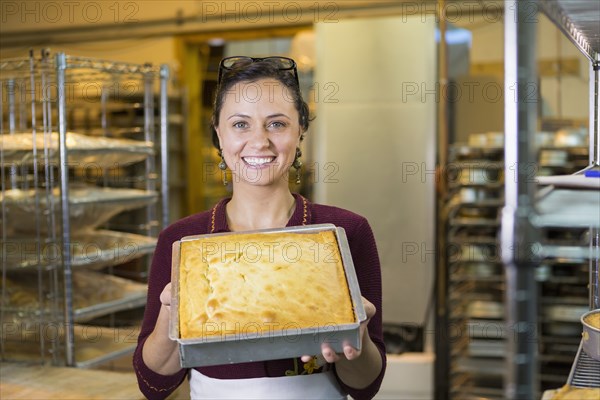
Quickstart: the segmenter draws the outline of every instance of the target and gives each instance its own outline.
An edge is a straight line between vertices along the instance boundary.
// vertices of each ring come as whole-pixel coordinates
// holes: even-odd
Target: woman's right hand
[[[177,346],[177,342],[169,338],[170,316],[171,312],[170,308],[172,292],[170,282],[164,288],[159,297],[161,303],[161,307],[154,330],[148,337],[144,345],[142,356],[147,366],[155,372],[165,375],[171,375],[178,372],[181,368],[179,361],[179,351]]]

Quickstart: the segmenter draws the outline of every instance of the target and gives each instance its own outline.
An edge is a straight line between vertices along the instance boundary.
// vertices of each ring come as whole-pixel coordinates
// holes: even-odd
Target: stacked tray
[[[154,154],[154,149],[152,143],[142,141],[89,136],[67,131],[66,139],[69,167],[87,167],[92,166],[100,168],[109,168],[118,165],[129,164],[141,161]],[[33,162],[33,152],[34,146],[41,161],[45,159],[45,150],[47,150],[48,161],[57,165],[58,158],[59,136],[57,132],[46,133],[38,132],[35,136],[31,133],[17,133],[0,135],[0,140],[2,141],[4,162],[8,164],[28,164]]]
[[[503,303],[504,278],[497,237],[500,224],[500,211],[504,203],[503,192],[503,148],[496,145],[487,146],[489,137],[495,141],[501,137],[494,134],[483,134],[473,137],[472,145],[476,141],[481,145],[475,146],[452,145],[447,176],[449,195],[444,211],[447,217],[446,244],[446,260],[448,268],[448,332],[456,331],[449,341],[449,390],[453,398],[467,399],[486,398],[501,398],[502,393],[506,330]]]
[[[78,232],[93,229],[103,224],[119,213],[155,203],[157,199],[157,193],[145,190],[117,188],[106,188],[91,186],[76,186],[69,189],[69,205],[71,232]],[[55,213],[55,220],[59,222],[60,202],[60,190],[56,188],[51,191],[40,189],[21,190],[17,189],[7,190],[0,194],[0,203],[4,208],[6,217],[4,222],[8,232],[18,232],[28,234],[35,234],[39,228],[40,233],[44,234],[48,232],[49,228],[46,221],[38,221],[34,216],[41,210],[43,215],[48,215],[51,211]]]
[[[109,313],[140,306],[145,304],[147,290],[146,285],[118,277],[91,271],[75,271],[73,275],[73,312],[75,321],[79,323],[88,321],[98,316],[105,315]],[[2,300],[3,316],[3,323],[15,323],[22,324],[28,321],[39,321],[45,319],[44,315],[48,315],[55,301],[63,301],[52,294],[56,292],[55,283],[51,281],[38,281],[37,274],[26,276],[12,276],[7,278],[5,284],[5,295]]]
[[[448,268],[448,323],[468,337],[449,344],[450,392],[457,398],[502,398],[505,339],[512,332],[504,326],[504,295],[498,290],[505,278],[498,244],[499,212],[503,205],[502,148],[496,149],[484,146],[453,146],[447,174],[449,195],[445,210],[448,220],[446,257]],[[539,242],[529,249],[532,260],[540,264],[536,271],[541,304],[539,326],[539,377],[541,390],[565,382],[575,356],[580,337],[579,317],[584,310],[588,300],[587,286],[589,271],[589,260],[597,257],[589,247],[589,237],[584,231],[591,225],[597,225],[598,207],[593,207],[598,198],[598,190],[578,191],[573,198],[570,191],[561,188],[583,184],[569,176],[567,184],[555,178],[538,177],[539,184],[556,184],[557,188],[545,196],[539,210],[541,214],[531,222],[541,227]],[[555,218],[557,209],[561,218]]]
[[[156,239],[151,237],[128,233],[105,230],[95,230],[79,232],[71,236],[71,267],[76,268],[84,267],[89,268],[101,268],[125,263],[144,255],[152,253],[156,245]],[[31,237],[12,237],[5,243],[0,240],[0,244],[5,252],[5,270],[10,271],[30,270],[39,268],[46,269],[55,268],[63,264],[61,243],[47,239],[38,239]]]
[[[91,327],[95,324],[116,325],[122,317],[128,320],[127,324],[136,324],[146,299],[146,285],[138,283],[146,278],[149,265],[147,255],[155,249],[157,232],[168,218],[168,200],[164,198],[164,213],[159,212],[157,205],[162,188],[168,190],[168,176],[161,177],[169,158],[165,152],[158,158],[157,150],[168,135],[169,124],[163,125],[167,103],[168,71],[152,67],[73,57],[63,54],[51,55],[43,50],[40,59],[32,54],[27,58],[3,61],[0,67],[2,85],[10,92],[1,106],[4,120],[12,122],[0,127],[0,168],[6,173],[0,185],[0,258],[2,293],[0,318],[3,325],[0,347],[3,361],[9,357],[38,363],[87,367],[132,350],[136,344],[137,334],[128,335],[125,344],[114,329]],[[123,110],[133,110],[134,125],[130,119],[120,127],[114,125]],[[126,268],[135,268],[138,282],[117,277]],[[52,95],[69,92],[69,96],[45,96],[45,91],[37,90],[50,83]],[[89,85],[103,89],[90,94],[78,89]],[[75,344],[71,332],[75,323],[85,323],[91,326],[75,326]],[[74,90],[68,90],[69,82],[82,83]],[[25,96],[25,86],[36,90]],[[142,90],[131,94],[132,86]]]
[[[74,329],[75,355],[76,367],[85,368],[95,366],[132,353],[136,346],[140,328],[134,326],[110,328],[98,326],[75,324]],[[55,352],[59,351],[60,345],[65,339],[66,326],[58,322],[43,324],[37,323],[16,325],[16,329],[3,329],[2,333],[5,349],[4,355],[6,360],[12,360],[22,362],[34,362],[40,359],[40,349],[48,359],[56,358]]]

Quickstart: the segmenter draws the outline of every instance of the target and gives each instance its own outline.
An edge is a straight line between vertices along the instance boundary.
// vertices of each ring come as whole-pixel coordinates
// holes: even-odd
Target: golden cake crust
[[[584,318],[584,321],[592,327],[600,329],[600,312],[595,312],[591,314]]]
[[[257,233],[222,235],[181,242],[180,252],[179,277],[179,325],[181,338],[201,338],[227,334],[246,335],[290,329],[310,328],[355,323],[355,316],[337,242],[333,231],[323,231],[316,233],[281,233],[273,234]]]
[[[551,400],[596,400],[600,399],[600,388],[579,388],[566,385],[556,392],[556,393]]]

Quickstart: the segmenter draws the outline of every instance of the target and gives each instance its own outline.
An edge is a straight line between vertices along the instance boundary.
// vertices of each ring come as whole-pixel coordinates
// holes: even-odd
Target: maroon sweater
[[[365,218],[346,210],[334,207],[310,203],[300,195],[295,194],[296,208],[287,226],[294,226],[325,223],[330,223],[345,229],[362,295],[375,305],[377,312],[368,325],[369,336],[382,354],[383,368],[377,379],[368,387],[360,390],[351,388],[344,384],[338,378],[341,388],[356,400],[371,399],[378,391],[385,372],[386,359],[382,331],[382,304],[380,263],[373,234],[368,222]],[[159,298],[161,292],[171,279],[172,243],[185,236],[229,231],[226,220],[225,206],[229,199],[224,199],[209,211],[192,215],[176,222],[161,232],[155,252],[149,277],[147,303],[142,327],[133,359],[133,363],[142,393],[149,399],[164,399],[180,385],[188,371],[184,369],[173,375],[168,376],[155,373],[146,366],[142,358],[142,348],[148,336],[154,329],[161,305]],[[287,370],[293,370],[300,365],[299,372],[303,371],[302,362],[299,358],[245,363],[196,368],[200,372],[209,377],[221,379],[236,379],[284,376]]]

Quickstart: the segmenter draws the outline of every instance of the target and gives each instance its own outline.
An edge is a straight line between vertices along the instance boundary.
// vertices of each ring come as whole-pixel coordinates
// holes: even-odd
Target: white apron
[[[269,378],[235,379],[217,379],[208,377],[192,368],[190,380],[191,400],[236,399],[248,399],[265,400],[270,399],[285,400],[309,400],[346,400],[347,398],[341,390],[332,371],[307,375],[286,376]]]

